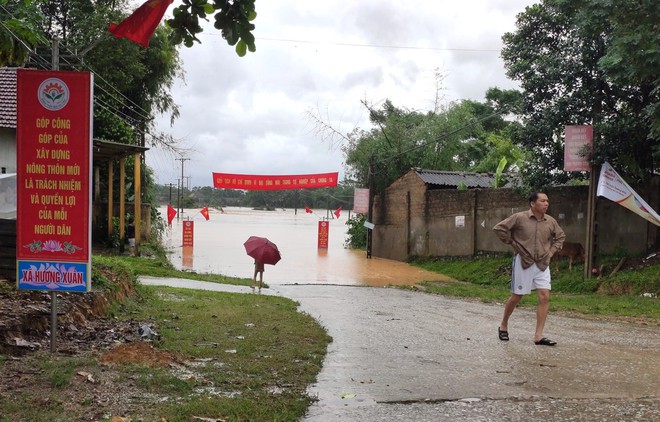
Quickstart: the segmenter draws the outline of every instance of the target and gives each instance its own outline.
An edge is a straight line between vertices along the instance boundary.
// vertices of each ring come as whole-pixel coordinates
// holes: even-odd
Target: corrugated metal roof
[[[11,128],[16,128],[17,126],[16,112],[17,106],[16,99],[17,95],[16,72],[16,68],[5,68],[0,68],[0,127]]]
[[[453,187],[464,185],[469,188],[492,188],[495,180],[495,174],[489,173],[476,173],[464,172],[442,171],[418,169],[413,169],[416,173],[425,183],[442,186]],[[509,182],[507,186],[511,185]]]
[[[133,154],[146,152],[150,148],[138,146],[94,139],[93,142],[93,159],[95,162],[100,161],[106,161],[123,157]]]

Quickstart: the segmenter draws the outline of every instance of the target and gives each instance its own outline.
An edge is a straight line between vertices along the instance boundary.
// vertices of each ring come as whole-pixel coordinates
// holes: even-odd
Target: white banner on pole
[[[609,163],[605,162],[602,166],[597,191],[597,196],[602,196],[611,200],[641,216],[643,218],[660,227],[660,216],[631,188],[612,167]]]
[[[369,211],[369,189],[363,188],[354,188],[354,204],[353,209],[354,213],[358,213],[367,214]]]

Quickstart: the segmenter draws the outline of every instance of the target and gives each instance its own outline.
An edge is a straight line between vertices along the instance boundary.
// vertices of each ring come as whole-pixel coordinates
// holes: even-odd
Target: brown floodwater
[[[251,235],[265,237],[278,245],[282,258],[275,266],[265,265],[264,282],[272,284],[325,284],[382,286],[387,285],[411,285],[424,280],[443,280],[447,277],[413,267],[405,263],[379,258],[366,259],[366,252],[345,249],[348,212],[343,210],[339,218],[329,218],[328,249],[318,249],[318,222],[329,216],[326,211],[315,210],[311,215],[303,210],[281,209],[274,211],[262,211],[236,207],[226,207],[221,210],[209,209],[210,218],[207,222],[198,209],[185,209],[179,219],[173,219],[172,227],[167,229],[164,238],[164,243],[171,253],[170,259],[175,268],[204,273],[221,274],[234,277],[252,278],[254,262],[246,253],[243,244]],[[193,221],[193,247],[183,247],[182,229],[184,221]],[[164,208],[160,210],[163,217],[166,213]]]

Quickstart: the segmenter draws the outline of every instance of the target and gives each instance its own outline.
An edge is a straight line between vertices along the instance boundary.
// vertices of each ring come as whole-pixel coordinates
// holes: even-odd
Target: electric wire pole
[[[178,219],[179,221],[182,210],[183,195],[184,183],[185,180],[184,175],[184,162],[191,159],[187,158],[183,158],[184,157],[181,158],[175,159],[181,161],[181,186],[180,193],[178,197],[177,212],[177,221]]]

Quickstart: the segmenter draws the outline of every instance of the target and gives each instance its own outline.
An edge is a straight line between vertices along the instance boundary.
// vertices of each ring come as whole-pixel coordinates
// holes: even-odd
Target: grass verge
[[[331,340],[312,317],[298,312],[295,302],[285,298],[262,295],[232,294],[158,287],[142,287],[141,301],[132,303],[127,309],[132,318],[150,319],[159,324],[161,339],[155,342],[155,346],[191,361],[204,363],[194,366],[193,374],[186,374],[183,378],[165,369],[156,378],[151,370],[138,373],[136,382],[151,394],[163,397],[175,395],[176,399],[164,403],[152,416],[162,416],[168,421],[190,421],[194,416],[230,420],[299,420],[313,399],[306,394],[306,387],[313,382],[321,368],[327,345]]]
[[[0,355],[0,371],[12,387],[0,388],[0,421],[60,422],[78,420],[190,421],[196,420],[251,421],[299,421],[315,398],[308,395],[307,387],[317,379],[329,343],[333,340],[313,317],[297,311],[297,304],[290,299],[266,295],[251,295],[136,285],[137,295],[111,308],[112,325],[118,327],[146,324],[159,334],[150,344],[159,355],[169,357],[165,365],[154,359],[146,363],[138,356],[123,354],[121,359],[108,360],[121,347],[72,354],[35,352],[19,359]],[[130,278],[135,284],[136,274],[154,274],[156,268],[167,276],[181,276],[158,259],[94,256],[93,260],[95,288],[114,290],[117,277]],[[228,278],[208,276],[211,281],[222,282]],[[239,284],[249,284],[249,280],[231,279]]]
[[[219,274],[199,273],[192,271],[183,271],[175,269],[173,265],[168,260],[166,251],[161,246],[145,243],[141,249],[141,256],[117,256],[113,253],[101,253],[94,256],[94,262],[104,265],[112,266],[120,263],[127,266],[134,275],[142,275],[158,277],[167,277],[188,279],[236,285],[251,285],[251,279],[224,276]],[[263,286],[267,287],[266,282]]]
[[[565,263],[560,263],[558,272],[552,264],[552,286],[551,311],[556,311],[603,317],[613,317],[640,320],[660,325],[660,307],[658,303],[660,292],[660,265],[637,266],[622,270],[613,275],[584,279],[582,265],[576,265],[569,271]],[[420,286],[427,292],[465,298],[476,298],[484,302],[503,302],[510,296],[509,285],[512,258],[508,255],[484,255],[470,258],[415,258],[410,261],[411,265],[454,278],[456,282],[423,282]],[[522,300],[519,306],[536,307],[536,296],[532,294]],[[614,268],[620,257],[606,257],[603,261],[604,269]]]

